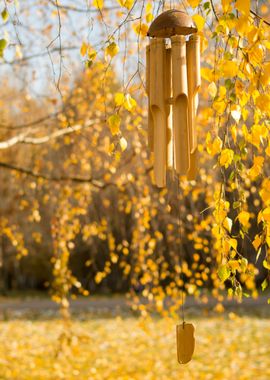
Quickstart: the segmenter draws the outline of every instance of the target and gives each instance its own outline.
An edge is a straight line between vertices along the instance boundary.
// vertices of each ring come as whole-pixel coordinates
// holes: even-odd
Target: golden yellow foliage
[[[199,32],[201,32],[203,29],[205,24],[205,20],[201,15],[197,14],[195,15],[193,15],[192,18],[195,23],[197,27]]]
[[[93,0],[93,5],[95,8],[102,9],[104,4],[104,1],[102,0]]]
[[[105,53],[111,57],[112,59],[119,51],[119,46],[114,42],[112,42],[106,47],[105,52]]]
[[[233,150],[229,149],[223,149],[221,152],[219,160],[220,165],[226,167],[224,168],[228,168],[229,164],[230,166],[232,162],[234,157],[234,153]]]
[[[193,8],[195,8],[200,4],[201,0],[188,0],[189,5]]]
[[[114,318],[104,313],[100,316],[87,314],[82,312],[80,318],[71,321],[68,331],[65,325],[55,318],[32,320],[27,321],[23,319],[6,321],[1,321],[1,331],[0,352],[2,363],[0,367],[0,377],[4,380],[17,379],[23,380],[36,379],[49,380],[53,379],[88,380],[115,379],[138,380],[151,379],[178,380],[180,372],[183,380],[201,379],[205,377],[205,370],[209,379],[226,379],[238,377],[238,368],[242,369],[240,378],[246,379],[255,378],[259,380],[264,380],[270,377],[268,348],[270,344],[268,319],[251,315],[242,317],[232,312],[225,318],[214,316],[190,317],[195,326],[196,347],[192,363],[192,372],[189,366],[181,366],[177,363],[175,341],[175,326],[178,321],[166,318],[153,320],[149,319],[142,320],[129,316],[118,316]],[[216,312],[223,312],[225,307],[219,302],[216,307]],[[250,356],[255,358],[259,352],[260,360],[249,361]]]

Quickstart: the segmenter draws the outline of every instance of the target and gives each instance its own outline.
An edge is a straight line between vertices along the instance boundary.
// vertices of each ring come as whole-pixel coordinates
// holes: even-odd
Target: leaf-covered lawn
[[[0,380],[13,380],[77,379],[102,380],[154,380],[205,379],[248,380],[255,379],[266,380],[270,379],[270,319],[245,316],[232,318],[222,317],[197,318],[193,321],[196,326],[196,349],[193,361],[184,366],[179,366],[176,360],[175,343],[175,322],[171,320],[159,319],[143,321],[134,317],[100,318],[86,315],[82,318],[73,320],[70,325],[71,335],[63,335],[59,338],[66,330],[61,319],[40,319],[32,320],[20,319],[0,322]]]

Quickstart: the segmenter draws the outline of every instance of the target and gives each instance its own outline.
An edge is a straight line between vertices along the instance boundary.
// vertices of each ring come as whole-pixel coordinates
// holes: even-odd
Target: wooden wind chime
[[[173,9],[160,14],[152,23],[148,32],[150,43],[147,47],[146,56],[146,89],[149,99],[148,122],[148,144],[154,158],[154,182],[159,187],[166,187],[166,170],[173,170],[180,175],[187,175],[190,180],[195,178],[196,174],[197,136],[195,122],[195,118],[198,106],[198,92],[201,83],[200,74],[200,37],[195,34],[197,30],[191,18],[184,12]],[[191,35],[186,42],[186,35]]]
[[[152,23],[149,29],[148,34],[150,41],[146,51],[146,89],[149,100],[148,105],[148,147],[153,152],[154,166],[154,180],[156,185],[161,188],[166,186],[166,174],[168,170],[172,170],[178,175],[186,175],[189,180],[195,179],[197,163],[197,137],[195,121],[198,105],[198,92],[201,83],[200,74],[200,41],[196,27],[190,17],[186,13],[172,8],[158,16]],[[180,364],[188,363],[191,359],[195,348],[194,325],[185,322],[183,316],[183,323],[176,326],[177,348],[177,356]],[[185,38],[189,35],[188,41]]]

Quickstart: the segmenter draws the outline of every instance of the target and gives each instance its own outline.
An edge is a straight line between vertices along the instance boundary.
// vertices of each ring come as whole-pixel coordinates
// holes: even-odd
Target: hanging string
[[[167,187],[168,188],[167,197],[167,204],[171,205],[172,215],[175,215],[177,222],[177,230],[179,239],[179,243],[174,257],[175,265],[178,265],[180,271],[178,278],[181,284],[180,289],[181,306],[180,311],[180,316],[184,324],[185,322],[185,301],[184,297],[185,293],[184,279],[183,268],[183,252],[184,254],[183,245],[183,228],[181,216],[181,206],[183,198],[180,193],[179,178],[178,174],[173,170],[170,174],[170,180]],[[177,198],[176,201],[176,206],[173,201],[175,194]]]
[[[183,245],[183,237],[181,213],[181,209],[183,197],[181,196],[180,198],[180,195],[179,176],[175,173],[176,182],[175,180],[176,184],[177,190],[176,188],[177,200],[176,204],[177,216],[177,220],[179,236],[180,241],[179,242],[178,258],[180,270],[179,280],[181,281],[181,285],[180,289],[181,295],[181,317],[183,324],[185,321],[184,298],[185,287],[184,286],[183,264],[183,252],[184,254]]]

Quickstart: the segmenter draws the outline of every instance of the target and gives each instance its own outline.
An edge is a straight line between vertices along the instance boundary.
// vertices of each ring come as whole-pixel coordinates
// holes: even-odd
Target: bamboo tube
[[[186,56],[186,44],[184,36],[171,36],[172,46],[172,69],[173,95],[174,99],[173,106],[173,122],[174,144],[174,163],[176,172],[181,175],[188,173],[190,162],[189,134],[188,121],[188,96],[187,79]]]
[[[152,153],[153,151],[154,139],[153,120],[150,104],[150,46],[149,44],[146,48],[146,92],[148,96],[148,130],[147,128],[148,136],[148,147]]]
[[[165,70],[164,66],[165,60],[165,44],[163,39],[159,38],[153,38],[150,43],[150,106],[153,119],[154,139],[154,174],[156,185],[159,187],[164,187],[166,183],[166,163],[167,157],[166,148],[167,144],[166,133],[166,116],[165,101],[164,74]]]
[[[198,92],[201,84],[200,69],[200,37],[197,35],[191,35],[187,44],[187,65],[188,87],[189,109],[189,124],[190,142],[191,154],[196,149],[197,145],[197,139],[196,126],[195,124],[196,120],[196,116],[198,105]]]
[[[164,77],[165,85],[165,95],[166,107],[167,129],[167,168],[172,168],[173,166],[173,139],[172,116],[172,106],[171,102],[172,96],[172,69],[171,52],[171,48],[167,46],[166,50],[165,75],[165,79]]]
[[[198,167],[197,162],[198,161],[197,148],[190,154],[190,166],[189,170],[187,174],[187,179],[190,181],[194,181],[196,179],[197,171],[198,171],[197,168]]]

